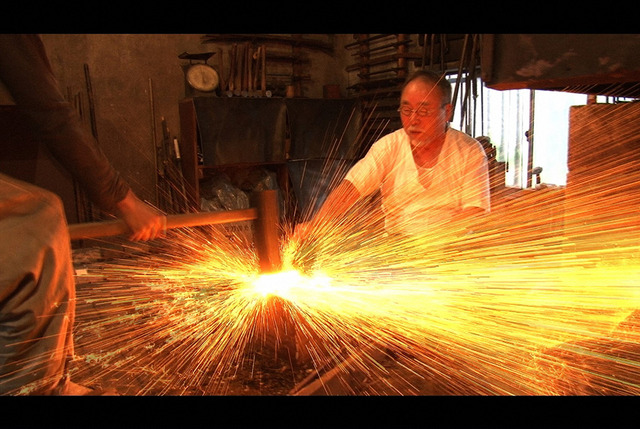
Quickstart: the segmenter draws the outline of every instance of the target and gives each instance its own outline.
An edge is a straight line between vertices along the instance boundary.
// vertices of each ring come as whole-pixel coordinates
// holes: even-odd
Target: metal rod
[[[84,70],[86,82],[87,92],[89,102],[90,122],[92,133],[97,140],[98,136],[96,119],[95,108],[94,96],[93,91],[88,64],[84,63]]]
[[[441,72],[444,74],[446,72],[445,61],[444,59],[446,51],[446,35],[444,34],[440,34],[440,54]]]
[[[422,69],[426,69],[426,55],[428,43],[427,42],[428,38],[428,34],[425,33],[423,36],[423,41],[422,58],[421,67]]]
[[[532,187],[532,176],[533,162],[534,140],[534,127],[535,105],[535,90],[531,88],[530,93],[529,123],[529,128],[527,132],[528,149],[527,156],[527,172],[526,187],[528,188]]]
[[[433,68],[434,59],[435,53],[435,38],[436,34],[431,34],[430,54],[429,66],[429,70],[432,70]]]
[[[461,80],[462,78],[462,73],[464,65],[464,59],[466,55],[469,36],[468,34],[465,34],[464,40],[461,57],[460,58],[458,71],[454,93],[452,99],[452,111],[455,111],[456,103],[457,98]]]
[[[153,90],[153,85],[152,78],[148,77],[149,93],[150,119],[151,136],[152,136],[153,153],[157,154],[157,141],[156,127],[155,106]],[[154,185],[155,193],[155,203],[158,204],[160,199],[159,193],[158,174],[155,174],[155,187]],[[157,155],[154,158],[154,170],[158,173],[158,159]]]

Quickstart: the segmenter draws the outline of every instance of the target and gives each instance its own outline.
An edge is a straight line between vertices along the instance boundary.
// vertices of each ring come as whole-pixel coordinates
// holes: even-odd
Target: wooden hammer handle
[[[166,228],[170,229],[182,227],[190,227],[235,222],[249,220],[254,220],[258,218],[258,209],[254,208],[224,211],[191,213],[171,215],[166,216]],[[130,229],[122,219],[112,221],[69,224],[68,229],[71,240],[76,240],[112,236],[130,233]]]

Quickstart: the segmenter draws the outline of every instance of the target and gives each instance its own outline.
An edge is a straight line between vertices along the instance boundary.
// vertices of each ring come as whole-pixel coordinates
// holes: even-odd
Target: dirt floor
[[[324,377],[322,382],[312,364],[294,365],[263,356],[255,355],[254,366],[246,365],[238,369],[233,375],[215,380],[215,391],[210,384],[211,380],[201,384],[195,383],[187,388],[168,389],[160,384],[157,388],[149,388],[149,379],[138,374],[134,376],[118,371],[112,371],[104,375],[104,369],[98,364],[84,360],[78,360],[73,363],[73,372],[80,371],[82,375],[80,382],[97,389],[113,389],[121,395],[132,396],[207,396],[211,395],[238,396],[402,396],[429,395],[447,395],[446,386],[441,386],[435,381],[408,369],[391,357],[385,357],[380,363],[388,373],[367,376],[357,371],[352,371],[332,377],[325,371],[320,372]],[[85,352],[80,343],[76,353],[82,356]]]
[[[246,353],[243,360],[223,373],[205,366],[200,377],[182,379],[179,373],[166,374],[165,369],[155,372],[153,362],[144,363],[148,371],[129,371],[132,362],[126,362],[126,352],[122,357],[105,362],[93,357],[108,350],[94,350],[104,333],[99,325],[92,325],[92,318],[104,317],[98,312],[84,312],[77,314],[76,324],[83,329],[75,343],[77,359],[72,362],[72,374],[76,382],[98,389],[115,389],[120,395],[145,396],[183,395],[188,396],[218,395],[233,396],[351,395],[364,396],[492,395],[491,391],[465,386],[465,380],[454,371],[446,373],[448,367],[459,366],[458,362],[441,362],[441,371],[432,372],[415,370],[421,366],[413,361],[414,357],[379,351],[375,358],[379,364],[377,370],[366,373],[348,365],[331,365],[317,369],[310,360],[295,359],[295,346],[277,351],[271,347],[262,346]],[[568,345],[549,351],[547,374],[557,374],[557,379],[550,386],[550,390],[562,395],[619,395],[638,390],[638,359],[640,348],[635,340],[640,329],[640,312],[636,312],[620,325],[614,338],[582,344]],[[87,250],[73,253],[77,272],[93,265],[107,262],[103,250]],[[91,297],[91,290],[94,286],[91,276],[78,277],[77,285],[78,295]],[[142,347],[152,347],[142,341]]]
[[[96,285],[104,286],[105,278],[100,275],[102,266],[119,260],[125,255],[135,257],[136,252],[144,254],[150,250],[140,243],[140,249],[130,248],[123,249],[115,244],[112,251],[108,246],[74,249],[74,264],[76,271],[76,286],[78,297],[83,297],[76,319],[75,360],[71,363],[75,381],[97,389],[114,389],[121,395],[145,396],[178,395],[280,396],[285,395],[425,395],[442,393],[432,379],[408,370],[397,356],[381,353],[378,357],[381,369],[374,375],[351,369],[332,375],[330,364],[316,369],[311,359],[296,358],[296,344],[289,343],[278,351],[271,346],[262,344],[246,352],[245,358],[222,376],[210,368],[198,379],[182,381],[178,375],[136,371],[131,371],[127,368],[140,367],[127,362],[126,353],[117,358],[105,360],[104,355],[109,353],[109,348],[116,348],[108,340],[105,346],[100,346],[102,338],[110,335],[104,320],[112,316],[103,299],[101,304],[88,304],[96,291]],[[152,362],[146,367],[153,368]]]
[[[214,369],[207,368],[200,378],[183,382],[177,374],[153,373],[153,364],[145,364],[149,369],[148,373],[140,372],[140,365],[128,362],[126,354],[118,350],[122,356],[111,359],[104,359],[111,349],[117,349],[110,338],[104,347],[100,345],[103,338],[114,334],[107,332],[112,327],[104,323],[106,318],[113,317],[104,303],[91,305],[90,301],[97,285],[103,286],[104,278],[99,274],[103,266],[132,253],[135,258],[136,248],[122,250],[117,244],[112,246],[113,250],[105,246],[74,249],[74,266],[76,270],[76,288],[79,299],[79,309],[76,314],[75,353],[76,359],[70,364],[74,381],[96,389],[114,389],[121,395],[144,396],[176,395],[199,396],[203,395],[258,396],[289,395],[298,383],[309,377],[314,371],[312,362],[296,362],[293,347],[277,351],[272,347],[259,345],[248,351],[242,361],[227,370],[224,376],[213,374]],[[149,250],[142,244],[138,250],[142,255]],[[128,369],[136,367],[136,372]]]

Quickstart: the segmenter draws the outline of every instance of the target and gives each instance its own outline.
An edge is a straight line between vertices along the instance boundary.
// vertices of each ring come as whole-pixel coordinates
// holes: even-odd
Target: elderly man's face
[[[409,83],[402,92],[400,103],[400,114],[404,130],[409,136],[413,145],[425,145],[446,132],[446,125],[450,118],[451,114],[451,104],[443,104],[441,91],[438,87],[418,79]]]

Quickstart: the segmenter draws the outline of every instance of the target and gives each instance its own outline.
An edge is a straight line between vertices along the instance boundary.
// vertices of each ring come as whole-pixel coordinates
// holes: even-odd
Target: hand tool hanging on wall
[[[158,195],[158,207],[165,212],[172,212],[172,202],[170,202],[171,194],[168,185],[166,170],[166,161],[168,157],[165,141],[163,137],[162,141],[158,142],[156,148],[156,165],[157,185],[156,187]],[[165,121],[163,117],[161,121]]]
[[[445,34],[441,34],[440,37],[440,61],[441,71],[444,73],[446,69],[445,60],[445,54],[446,54],[448,50],[447,41],[447,35]]]
[[[427,69],[426,64],[426,56],[428,45],[428,34],[424,34],[423,37],[423,41],[422,58],[421,65],[422,69]]]
[[[473,136],[477,135],[476,132],[476,115],[478,91],[477,86],[478,86],[477,77],[477,69],[476,62],[479,57],[480,42],[479,38],[480,38],[479,34],[474,34],[471,55],[469,70],[469,79],[471,83],[471,90],[469,96],[473,98],[473,103],[470,103],[470,111],[471,127],[468,133]]]
[[[251,58],[250,57],[250,46],[248,42],[244,44],[243,57],[242,55],[243,60],[242,75],[241,93],[240,95],[244,97],[248,97],[250,87],[249,82]]]
[[[255,220],[255,231],[254,240],[260,264],[261,271],[265,273],[279,270],[281,266],[281,261],[279,243],[279,214],[277,194],[277,190],[256,191],[252,196],[252,200],[254,207],[246,209],[209,212],[190,213],[171,215],[166,215],[166,228],[170,229],[229,223],[250,220]],[[112,221],[70,224],[68,230],[71,240],[76,240],[114,236],[131,233],[130,229],[122,219]]]
[[[87,92],[89,103],[90,122],[91,126],[92,133],[96,140],[98,139],[98,135],[97,128],[95,112],[95,105],[92,86],[89,70],[88,64],[84,64],[85,80],[86,80]]]
[[[183,198],[183,211],[188,211],[188,199],[186,189],[186,181],[183,174],[182,166],[182,162],[179,145],[178,139],[174,136],[173,140],[174,154],[174,158],[175,170],[177,171],[178,175],[181,193],[180,194]]]
[[[266,49],[265,45],[261,45],[261,92],[262,96],[267,96],[266,83]]]
[[[232,52],[232,48],[228,48],[230,49],[226,50],[226,54],[228,59],[228,74],[226,80],[226,95],[228,96],[231,91],[232,81],[232,73],[233,63]]]
[[[148,78],[149,92],[150,118],[150,125],[152,140],[152,145],[154,152],[156,155],[154,158],[154,169],[156,172],[154,183],[155,185],[155,200],[156,204],[159,204],[159,182],[158,178],[159,174],[158,163],[159,149],[157,140],[156,127],[155,105],[154,98],[153,87],[153,83],[152,78]]]
[[[235,91],[236,76],[237,64],[237,44],[234,43],[231,48],[229,53],[230,57],[230,69],[228,83],[228,89],[227,96],[233,96]]]
[[[458,81],[465,80],[465,89],[464,94],[461,94],[461,109],[460,107],[461,116],[460,129],[471,136],[475,135],[475,112],[470,98],[474,96],[474,102],[477,95],[475,90],[476,88],[475,82],[476,76],[475,70],[476,64],[475,60],[478,43],[478,34],[472,35],[472,46],[468,53],[468,60],[466,56],[465,48],[460,59],[460,70],[466,69],[466,77],[464,77],[464,71],[460,72],[458,76]]]
[[[405,34],[397,34],[397,43],[396,47],[397,51],[396,74],[397,77],[403,80],[407,77],[407,61],[406,57],[407,53],[407,43],[409,43],[408,36]]]
[[[219,83],[220,93],[223,94],[227,90],[226,85],[226,78],[223,76],[225,75],[224,60],[223,50],[222,48],[218,48],[218,57],[219,75],[219,79],[220,79]]]
[[[164,154],[163,164],[165,187],[167,194],[169,210],[164,211],[175,213],[185,212],[189,210],[188,203],[188,199],[185,189],[181,170],[178,166],[179,150],[177,143],[177,139],[171,139],[170,132],[165,118],[162,117],[163,140]]]
[[[244,63],[244,58],[242,49],[241,45],[237,47],[236,57],[235,78],[235,82],[233,94],[235,96],[240,96],[242,91]]]
[[[462,53],[460,57],[458,70],[456,82],[454,91],[452,99],[452,111],[455,111],[456,103],[457,98],[462,78],[462,73],[464,65],[464,58],[466,57],[469,35],[465,34],[462,51]]]
[[[253,67],[252,86],[253,96],[256,96],[258,92],[258,77],[260,72],[261,60],[261,54],[262,46],[258,46],[255,52],[253,53],[252,58],[255,64],[254,69]]]
[[[166,119],[161,116],[161,124],[163,137],[162,142],[163,151],[162,166],[164,173],[163,177],[166,191],[166,197],[168,200],[168,207],[165,206],[165,211],[171,213],[178,213],[179,209],[176,201],[174,197],[175,192],[172,183],[170,172],[171,143],[170,139],[170,135],[167,124]]]
[[[244,96],[246,97],[253,96],[253,48],[247,44],[246,61],[247,66],[246,69],[246,82],[247,80]]]

